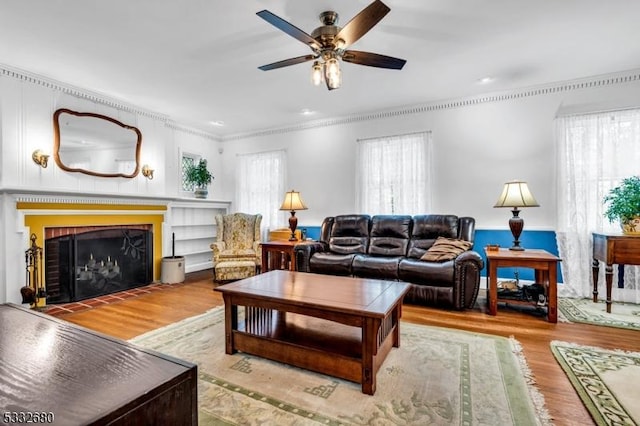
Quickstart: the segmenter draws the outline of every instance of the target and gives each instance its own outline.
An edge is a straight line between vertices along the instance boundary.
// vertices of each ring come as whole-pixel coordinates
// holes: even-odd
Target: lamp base
[[[509,226],[512,233],[513,238],[514,238],[512,247],[508,250],[517,251],[524,251],[524,248],[520,246],[519,237],[523,229],[524,223],[523,219],[519,217],[519,211],[516,206],[512,211],[513,216],[509,220]]]
[[[289,241],[298,241],[297,237],[296,237],[295,233],[297,226],[298,219],[295,215],[295,211],[290,211],[291,215],[289,219],[289,225],[291,232],[291,237],[290,235]]]

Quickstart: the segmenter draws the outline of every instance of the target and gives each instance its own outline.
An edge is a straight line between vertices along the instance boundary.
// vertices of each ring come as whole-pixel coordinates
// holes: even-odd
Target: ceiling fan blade
[[[335,40],[342,39],[344,42],[344,47],[348,46],[354,43],[364,35],[384,17],[390,10],[382,1],[376,0],[364,9],[352,19],[339,31],[335,37]]]
[[[318,55],[314,55],[310,54],[311,55],[307,55],[288,59],[257,67],[262,70],[266,71],[284,67],[301,63],[312,60],[318,58]]]
[[[312,48],[312,49],[316,50],[321,48],[320,44],[315,39],[305,32],[288,22],[267,10],[263,10],[256,13],[256,14],[277,28]]]
[[[367,52],[351,50],[346,50],[341,58],[346,62],[375,67],[401,70],[406,62],[406,60],[383,55]]]

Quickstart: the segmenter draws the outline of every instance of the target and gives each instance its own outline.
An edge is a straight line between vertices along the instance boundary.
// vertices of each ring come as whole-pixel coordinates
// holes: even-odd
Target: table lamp
[[[526,182],[515,180],[504,184],[503,190],[499,198],[494,207],[507,207],[512,208],[512,216],[509,221],[509,226],[514,239],[513,245],[509,250],[521,251],[525,249],[520,246],[519,238],[523,229],[524,223],[523,219],[519,215],[519,207],[539,207],[539,205],[531,193]]]
[[[298,210],[306,210],[307,208],[300,196],[299,192],[291,190],[285,194],[285,198],[279,210],[290,211],[291,215],[289,219],[289,225],[291,232],[291,236],[288,241],[298,241],[295,235],[295,231],[297,227],[297,222],[298,220],[294,213]]]

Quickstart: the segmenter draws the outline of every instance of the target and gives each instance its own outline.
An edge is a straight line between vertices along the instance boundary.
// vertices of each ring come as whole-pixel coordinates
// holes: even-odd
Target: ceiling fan
[[[320,14],[319,18],[323,25],[315,29],[310,35],[281,18],[267,10],[262,10],[256,14],[277,28],[310,47],[313,53],[260,66],[259,69],[266,71],[314,60],[312,68],[312,80],[315,85],[321,84],[323,80],[329,90],[338,89],[341,84],[341,71],[338,59],[356,64],[389,69],[402,69],[407,60],[373,53],[347,49],[377,24],[390,10],[382,1],[376,0],[358,14],[342,28],[336,25],[338,21],[338,13],[331,11],[326,11]]]

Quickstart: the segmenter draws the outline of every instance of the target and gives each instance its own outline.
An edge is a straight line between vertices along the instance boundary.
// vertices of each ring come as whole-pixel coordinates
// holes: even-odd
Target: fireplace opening
[[[48,304],[73,302],[151,284],[153,274],[153,235],[151,229],[134,229],[129,227],[103,229],[94,229],[83,232],[75,229],[69,234],[45,239],[45,278]]]

